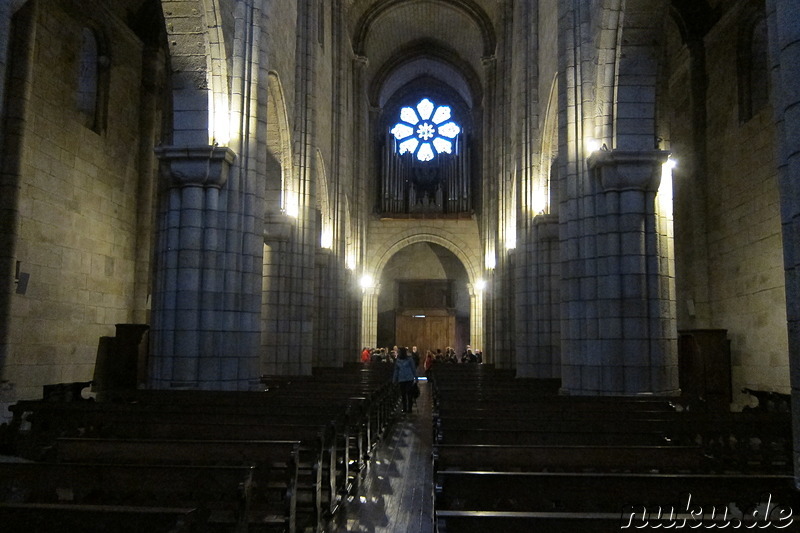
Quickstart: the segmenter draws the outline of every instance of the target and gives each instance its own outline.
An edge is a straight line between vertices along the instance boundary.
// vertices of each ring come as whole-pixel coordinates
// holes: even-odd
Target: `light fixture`
[[[587,138],[585,141],[585,146],[588,153],[593,153],[601,149],[602,143],[594,138]]]
[[[368,289],[373,287],[374,285],[374,280],[372,276],[368,274],[363,274],[361,278],[360,279],[360,285],[362,289]]]
[[[485,280],[483,279],[478,279],[475,284],[475,288],[477,291],[481,291],[485,290],[487,284]]]

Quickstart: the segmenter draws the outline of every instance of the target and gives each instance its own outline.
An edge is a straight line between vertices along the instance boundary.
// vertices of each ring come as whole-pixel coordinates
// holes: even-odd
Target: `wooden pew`
[[[154,430],[172,432],[164,426],[177,425],[185,428],[188,435],[192,434],[190,426],[200,429],[215,425],[230,426],[253,426],[261,428],[284,428],[285,434],[290,434],[293,427],[299,428],[298,438],[308,434],[309,427],[318,428],[332,423],[335,427],[334,457],[339,461],[341,488],[348,493],[345,483],[351,483],[356,471],[363,467],[369,438],[363,416],[357,413],[351,418],[351,410],[323,409],[318,412],[278,413],[262,414],[233,411],[223,408],[218,411],[211,406],[201,406],[161,409],[154,405],[140,404],[112,404],[100,403],[78,404],[53,404],[45,403],[34,408],[30,416],[33,434],[38,435],[37,442],[31,445],[46,449],[54,438],[62,435],[71,436],[79,433],[88,436],[146,437],[161,438],[164,434],[153,434]],[[36,458],[34,449],[30,452],[21,452],[28,457]]]
[[[250,520],[260,521],[261,516],[251,516],[251,509],[257,514],[260,509],[256,503],[261,499],[261,474],[256,467],[246,466],[132,465],[5,462],[0,464],[0,501],[17,504],[66,504],[141,507],[146,508],[173,508],[196,509],[193,514],[199,524],[231,531],[245,531]]]
[[[55,531],[79,531],[83,533],[139,533],[143,532],[156,533],[189,533],[199,530],[195,508],[144,507],[117,505],[77,504],[67,503],[34,503],[0,502],[0,521],[3,533],[51,533]]]
[[[719,470],[713,458],[705,456],[699,446],[648,446],[614,445],[597,446],[593,445],[516,446],[512,445],[452,445],[436,444],[433,450],[434,471],[451,470],[481,471],[488,470],[508,471],[603,472],[659,472],[668,473],[691,472],[708,472]]]
[[[633,506],[681,506],[686,504],[688,494],[695,505],[712,506],[726,505],[734,501],[741,510],[765,501],[768,494],[773,504],[800,509],[800,494],[794,489],[792,476],[764,475],[606,473],[572,473],[457,471],[440,471],[436,473],[436,510],[606,512],[613,512]]]
[[[643,417],[638,413],[602,417],[589,413],[577,412],[558,418],[542,417],[537,413],[519,413],[513,417],[496,416],[489,418],[451,416],[438,418],[435,426],[437,441],[462,444],[633,444],[701,446],[704,455],[715,458],[718,467],[730,471],[775,472],[791,470],[792,452],[791,422],[788,413],[720,413],[714,416],[704,413],[665,413]]]
[[[78,463],[172,465],[253,466],[262,474],[260,490],[266,496],[252,505],[259,505],[262,523],[282,524],[289,532],[297,531],[297,496],[299,441],[230,441],[114,439],[64,438],[57,440],[54,452],[56,462],[64,463]]]
[[[436,513],[436,533],[485,533],[491,531],[506,533],[530,533],[540,531],[550,533],[607,533],[619,531],[631,531],[663,529],[701,530],[710,529],[751,529],[762,530],[771,526],[773,531],[792,531],[784,528],[800,521],[800,516],[779,510],[768,518],[743,517],[744,520],[720,513],[711,514],[710,510],[704,515],[688,513],[680,513],[659,515],[656,509],[651,510],[644,516],[636,509],[614,512],[514,512],[492,511],[455,511],[441,510]]]
[[[260,424],[244,415],[231,415],[231,419],[225,422],[205,422],[202,412],[190,417],[182,413],[148,416],[148,413],[158,413],[157,404],[144,407],[134,404],[105,404],[39,403],[33,404],[29,402],[26,408],[32,410],[32,431],[37,438],[30,450],[46,450],[55,443],[57,438],[76,436],[127,439],[231,440],[247,441],[258,440],[300,440],[298,488],[298,508],[309,508],[317,524],[322,524],[326,517],[336,512],[343,496],[342,489],[348,476],[347,460],[341,448],[344,437],[341,436],[342,426],[337,426],[333,421],[309,423]],[[37,451],[29,451],[36,460],[41,458]]]

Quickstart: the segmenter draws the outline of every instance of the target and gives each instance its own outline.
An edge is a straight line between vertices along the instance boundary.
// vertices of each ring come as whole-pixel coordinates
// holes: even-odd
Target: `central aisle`
[[[433,486],[431,457],[432,449],[432,430],[431,397],[428,383],[422,380],[419,382],[421,392],[413,413],[406,415],[400,414],[385,439],[374,452],[374,456],[363,474],[360,485],[338,515],[331,529],[336,533],[433,533]]]

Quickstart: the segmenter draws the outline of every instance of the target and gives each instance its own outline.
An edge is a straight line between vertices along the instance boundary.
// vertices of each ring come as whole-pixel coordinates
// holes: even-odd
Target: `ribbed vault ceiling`
[[[417,78],[427,76],[437,79],[449,85],[471,106],[479,96],[474,90],[482,84],[484,74],[483,59],[494,54],[495,40],[495,24],[499,2],[495,0],[354,0],[350,10],[350,27],[356,53],[367,58],[366,78],[371,87],[374,104],[381,106],[398,89]]]

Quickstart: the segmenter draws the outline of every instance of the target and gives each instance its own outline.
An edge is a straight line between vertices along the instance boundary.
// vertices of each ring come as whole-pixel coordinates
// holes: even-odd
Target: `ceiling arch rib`
[[[389,99],[412,80],[424,77],[429,77],[449,86],[458,94],[470,109],[482,99],[482,90],[479,77],[469,66],[456,55],[440,48],[434,48],[430,42],[426,41],[400,50],[376,72],[369,89],[370,101],[379,107],[384,107]]]
[[[464,0],[428,0],[402,1],[387,0],[375,2],[362,16],[356,31],[354,46],[356,53],[369,59],[366,75],[370,85],[370,97],[373,104],[385,103],[397,89],[409,81],[425,75],[445,81],[468,103],[479,102],[483,75],[482,59],[495,51],[494,30],[485,12],[472,2]]]
[[[379,0],[370,4],[358,20],[353,33],[353,44],[356,55],[367,56],[369,52],[367,44],[370,36],[375,34],[375,24],[379,21],[388,17],[398,20],[416,21],[422,23],[432,23],[436,25],[438,30],[445,30],[457,35],[465,31],[465,26],[446,27],[439,25],[434,14],[441,9],[446,9],[459,12],[468,19],[467,25],[478,30],[478,40],[472,42],[479,42],[481,46],[480,56],[489,56],[494,54],[496,43],[496,37],[493,25],[489,17],[482,7],[472,0],[420,0],[412,2],[405,0]],[[457,42],[462,40],[458,38],[447,42]],[[400,25],[408,30],[409,24]],[[399,15],[392,11],[403,11]],[[409,14],[413,18],[406,18]]]

